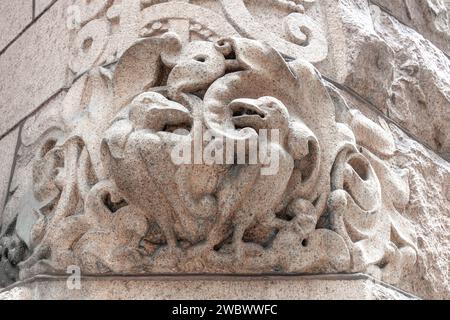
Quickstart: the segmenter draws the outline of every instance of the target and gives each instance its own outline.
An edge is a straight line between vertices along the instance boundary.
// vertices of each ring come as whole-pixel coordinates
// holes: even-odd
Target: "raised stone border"
[[[279,276],[225,276],[221,275],[201,276],[188,276],[184,275],[176,276],[124,276],[120,277],[96,276],[85,276],[81,278],[81,290],[68,290],[66,284],[67,276],[37,276],[25,281],[20,282],[0,292],[0,300],[27,299],[77,299],[107,299],[120,300],[124,299],[181,300],[309,300],[377,300],[381,299],[410,300],[418,300],[415,296],[393,287],[364,274],[338,274],[334,275],[313,275],[303,276],[299,275]]]

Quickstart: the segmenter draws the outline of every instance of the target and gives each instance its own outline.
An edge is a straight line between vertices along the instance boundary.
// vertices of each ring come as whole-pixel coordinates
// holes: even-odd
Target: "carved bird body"
[[[149,92],[136,97],[122,117],[119,117],[107,133],[103,144],[105,156],[105,160],[114,180],[127,200],[137,204],[139,208],[148,215],[149,220],[155,220],[161,229],[169,246],[173,248],[177,248],[177,238],[175,234],[175,226],[177,217],[174,207],[181,202],[178,195],[178,191],[174,179],[177,168],[171,161],[171,150],[184,137],[173,132],[178,129],[185,129],[192,125],[192,118],[190,112],[185,108],[177,103],[171,102],[156,92]]]
[[[289,114],[285,106],[277,99],[270,97],[264,97],[257,99],[237,99],[231,102],[228,106],[233,116],[231,120],[237,130],[249,128],[258,132],[263,129],[270,130],[278,130],[276,136],[272,133],[267,142],[267,150],[261,150],[264,146],[259,143],[258,148],[269,156],[277,165],[274,172],[263,173],[268,164],[259,163],[255,165],[249,164],[237,165],[236,173],[227,177],[222,185],[222,190],[218,191],[219,207],[219,216],[217,224],[211,232],[208,240],[210,247],[216,246],[226,235],[227,225],[231,224],[234,228],[233,239],[236,255],[242,255],[244,234],[249,227],[262,220],[269,221],[275,217],[274,210],[281,200],[294,167],[294,160],[284,147],[284,143],[288,135],[289,125]]]

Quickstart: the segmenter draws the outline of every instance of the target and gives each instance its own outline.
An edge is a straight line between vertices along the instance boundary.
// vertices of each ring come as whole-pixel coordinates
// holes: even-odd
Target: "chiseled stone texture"
[[[3,211],[3,208],[7,194],[10,177],[14,159],[17,142],[18,137],[19,129],[16,129],[4,137],[0,141],[0,164],[1,162],[0,171],[0,211]],[[2,220],[2,215],[0,213],[0,224]]]
[[[403,24],[366,0],[355,0],[351,1],[334,1],[328,5],[328,18],[330,49],[331,55],[329,59],[334,59],[334,71],[323,70],[324,74],[335,81],[346,86],[370,102],[382,112],[413,134],[423,143],[427,145],[448,160],[450,156],[450,130],[449,124],[450,92],[450,60],[441,50],[415,30]]]
[[[418,238],[419,258],[414,270],[402,281],[401,287],[410,292],[417,294],[426,299],[450,299],[450,235],[450,163],[444,160],[428,149],[411,139],[395,127],[391,126],[395,135],[398,152],[395,160],[400,167],[410,170],[409,183],[411,192],[410,201],[404,213],[414,223]]]
[[[6,47],[32,20],[33,0],[16,0],[12,1],[8,0],[2,0],[0,3],[0,11],[1,15],[0,24],[0,51]]]
[[[386,103],[389,97],[389,90],[392,80],[394,67],[392,60],[395,53],[376,32],[370,12],[368,0],[327,0],[327,21],[331,55],[327,58],[333,61],[333,70],[321,70],[324,75],[337,82],[350,88],[357,93],[374,104],[384,112],[387,111]]]
[[[0,300],[51,300],[55,299],[74,300],[100,299],[115,300],[229,300],[413,300],[418,299],[409,294],[393,288],[363,275],[331,275],[326,276],[254,277],[198,277],[128,277],[117,278],[99,277],[81,278],[81,290],[68,290],[67,277],[38,277],[7,291],[0,293]]]
[[[59,1],[31,27],[0,56],[0,111],[2,118],[0,125],[0,134],[4,133],[18,122],[27,116],[53,95],[68,84],[68,72],[67,68],[69,53],[69,31],[66,26],[66,8],[69,2]]]
[[[449,13],[450,9],[450,2],[447,0],[417,0],[413,1],[403,0],[398,0],[394,1],[390,0],[369,0],[372,2],[381,6],[405,24],[410,26],[430,40],[443,51],[450,55],[450,17]]]
[[[415,31],[403,25],[385,13],[375,14],[374,23],[377,31],[388,45],[394,50],[393,67],[393,81],[389,89],[388,112],[389,117],[401,125],[444,157],[450,160],[450,100],[450,59],[429,41],[425,39]]]

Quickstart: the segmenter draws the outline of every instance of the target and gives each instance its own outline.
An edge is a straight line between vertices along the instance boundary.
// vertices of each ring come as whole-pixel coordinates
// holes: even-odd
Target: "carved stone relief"
[[[255,9],[257,1],[220,1],[200,7],[194,1],[137,1],[122,8],[120,1],[82,1],[86,9],[80,16],[81,23],[76,35],[72,71],[81,75],[65,96],[56,125],[49,128],[36,143],[35,157],[31,161],[32,181],[26,197],[33,207],[28,209],[31,228],[26,236],[17,233],[17,218],[3,229],[2,259],[11,269],[9,280],[45,273],[63,273],[70,264],[80,266],[84,274],[193,273],[313,273],[366,272],[391,283],[398,282],[404,270],[415,264],[417,255],[416,238],[413,228],[401,214],[409,200],[408,172],[392,167],[388,162],[397,150],[392,135],[384,122],[376,123],[349,107],[337,92],[327,87],[312,63],[322,61],[327,56],[327,44],[318,22],[304,13],[317,7],[314,1],[272,1],[281,12],[288,11],[280,31],[262,32]],[[265,174],[267,163],[230,163],[216,160],[225,138],[234,146],[243,143],[245,158],[251,158],[250,144],[256,141],[257,150],[264,148],[260,130],[276,130],[278,136],[270,135],[264,145],[270,154],[279,156],[276,174]],[[173,151],[180,146],[194,148],[200,138],[200,144],[211,146],[210,155],[216,161],[208,162],[204,153],[190,162],[173,162]],[[123,39],[123,25],[135,25],[140,32]],[[238,151],[232,148],[231,159],[238,157]],[[138,12],[140,21],[128,20]]]
[[[183,43],[193,40],[204,40],[215,41],[222,37],[241,35],[248,38],[266,41],[285,55],[293,59],[300,57],[314,63],[322,61],[327,57],[328,51],[325,30],[321,21],[321,5],[314,0],[299,0],[293,1],[275,0],[265,1],[251,0],[201,1],[197,0],[185,1],[172,1],[129,0],[125,2],[118,0],[104,0],[92,1],[76,0],[74,5],[69,11],[71,22],[70,26],[74,31],[73,56],[70,66],[74,73],[81,74],[91,67],[115,62],[130,45],[140,37],[154,37],[169,31],[177,33]]]

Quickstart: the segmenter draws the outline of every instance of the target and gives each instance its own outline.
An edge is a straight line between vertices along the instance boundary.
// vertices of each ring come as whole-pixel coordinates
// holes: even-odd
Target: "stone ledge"
[[[363,274],[336,274],[334,275],[298,275],[262,276],[190,275],[121,276],[82,276],[80,290],[68,290],[67,285],[67,276],[37,276],[13,285],[0,292],[0,300],[44,300],[63,299],[67,300],[102,299],[116,300],[129,299],[178,300],[322,300],[410,300],[419,298]]]

